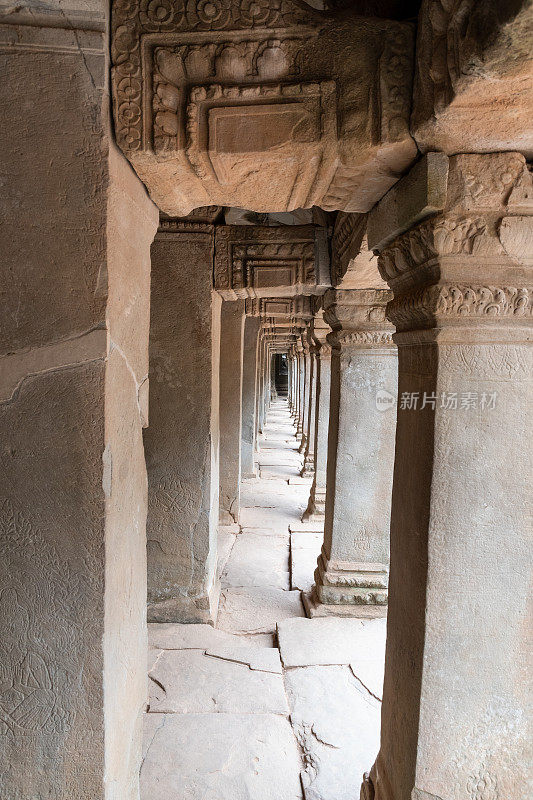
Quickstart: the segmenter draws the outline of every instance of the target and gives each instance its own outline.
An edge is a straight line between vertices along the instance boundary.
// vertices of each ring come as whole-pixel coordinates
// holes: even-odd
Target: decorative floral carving
[[[334,334],[335,340],[341,345],[378,345],[393,346],[392,331],[366,330],[362,331],[342,332]]]
[[[356,256],[360,252],[361,246],[366,229],[367,216],[360,214],[352,214],[340,212],[337,216],[332,241],[332,281],[334,285],[338,284],[346,272],[350,260]]]
[[[222,29],[228,27],[231,21],[231,9],[232,5],[231,0],[189,0],[187,7],[187,18],[193,27],[196,22],[199,29]]]
[[[141,110],[141,63],[140,42],[143,34],[171,31],[176,33],[215,30],[240,30],[252,27],[259,29],[270,26],[292,27],[309,21],[309,15],[289,0],[258,0],[251,2],[232,0],[186,0],[152,0],[115,0],[113,4],[112,25],[112,44],[111,51],[114,77],[113,81],[117,136],[120,145],[126,152],[140,149],[142,145]],[[200,61],[207,55],[211,58],[216,45],[199,41],[188,46],[188,52],[200,54]],[[198,81],[205,80],[206,76],[189,69],[190,74],[183,73],[183,79]],[[156,125],[163,130],[174,123],[160,117]],[[122,83],[123,78],[135,80],[134,97],[129,83]],[[168,150],[168,142],[158,143]],[[254,43],[256,49],[263,39]]]
[[[139,12],[139,20],[142,26],[149,30],[161,30],[171,26],[179,25],[183,17],[185,9],[181,0],[141,0]]]
[[[532,308],[530,293],[527,288],[483,286],[449,285],[435,285],[420,289],[407,295],[394,298],[387,307],[387,317],[400,329],[424,327],[436,319],[471,317],[475,318],[508,317],[515,318],[531,316]]]

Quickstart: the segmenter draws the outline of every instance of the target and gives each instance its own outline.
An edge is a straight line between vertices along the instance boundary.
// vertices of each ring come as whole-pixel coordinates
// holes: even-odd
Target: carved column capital
[[[461,155],[450,158],[444,202],[440,212],[403,232],[384,246],[379,255],[379,271],[395,293],[387,309],[387,316],[401,334],[408,331],[433,331],[433,336],[459,341],[474,330],[476,340],[493,339],[495,328],[507,328],[505,335],[520,341],[531,322],[532,310],[533,224],[533,182],[523,156],[517,153],[499,153],[484,155]],[[399,187],[398,202],[402,196]]]
[[[386,289],[355,289],[353,290],[334,290],[328,291],[324,299],[324,319],[333,330],[325,337],[330,346],[337,348],[345,346],[373,347],[393,347],[393,328],[386,318],[386,307],[392,296],[391,292]]]

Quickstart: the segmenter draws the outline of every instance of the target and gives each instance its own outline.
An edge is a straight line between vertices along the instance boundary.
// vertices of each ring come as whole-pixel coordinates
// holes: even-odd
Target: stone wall
[[[110,142],[103,10],[86,8],[83,34],[63,26],[61,15],[48,6],[31,24],[2,28],[0,41],[2,130],[8,134],[3,142],[2,265],[0,364],[0,604],[0,795],[11,800],[76,797],[80,800],[135,800],[140,758],[140,716],[146,702],[144,605],[146,480],[142,450],[140,390],[147,373],[149,248],[158,217],[138,179]],[[24,12],[17,8],[12,23]]]

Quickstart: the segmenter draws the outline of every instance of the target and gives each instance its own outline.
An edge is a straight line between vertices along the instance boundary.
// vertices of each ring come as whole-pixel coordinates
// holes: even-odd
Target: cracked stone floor
[[[358,797],[362,774],[370,769],[378,750],[386,621],[337,618],[305,619],[300,593],[310,588],[322,538],[319,529],[301,523],[312,480],[299,478],[302,461],[286,401],[281,399],[272,403],[257,457],[258,478],[242,481],[240,525],[219,529],[219,572],[222,587],[217,625],[149,624],[149,711],[145,714],[141,800],[353,800]]]

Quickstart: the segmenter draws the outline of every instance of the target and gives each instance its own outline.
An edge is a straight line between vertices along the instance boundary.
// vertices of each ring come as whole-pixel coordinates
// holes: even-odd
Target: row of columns
[[[317,492],[323,467],[320,432],[322,385],[330,362],[329,421],[323,544],[311,596],[305,599],[308,614],[378,615],[388,602],[387,642],[380,753],[361,790],[364,800],[396,798],[418,800],[519,797],[526,792],[527,728],[524,718],[526,697],[528,563],[531,558],[531,524],[526,508],[532,469],[526,418],[531,389],[531,303],[532,181],[523,157],[515,153],[427,158],[425,194],[408,175],[410,208],[403,212],[404,185],[400,182],[371,215],[369,226],[379,254],[379,269],[391,289],[328,290],[323,300],[324,316],[332,330],[321,340],[310,326],[309,333],[320,344],[314,369],[304,335],[292,351],[291,409],[305,436],[306,403],[315,406],[315,475],[305,518],[318,516]],[[426,198],[441,181],[445,185],[439,214]],[[306,376],[314,376],[312,389]]]

